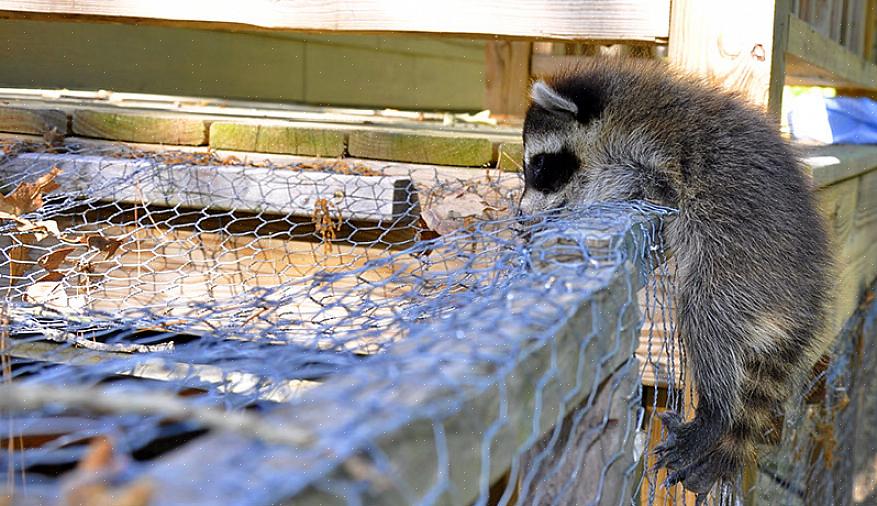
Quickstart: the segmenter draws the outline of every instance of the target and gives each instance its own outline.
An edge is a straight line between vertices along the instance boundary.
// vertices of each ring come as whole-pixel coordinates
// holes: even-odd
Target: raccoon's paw
[[[683,487],[687,490],[697,494],[697,504],[701,504],[715,484],[723,480],[732,480],[739,470],[741,460],[733,453],[719,447],[712,452],[703,456],[693,463],[677,470],[669,474],[664,483],[665,487],[669,488],[678,483],[682,483]]]
[[[719,441],[721,434],[712,429],[709,423],[704,423],[702,419],[695,418],[692,422],[683,423],[681,417],[673,411],[666,411],[658,415],[669,434],[666,440],[655,448],[654,452],[657,457],[655,469],[666,468],[673,470],[678,470],[693,464],[704,455],[712,450]]]

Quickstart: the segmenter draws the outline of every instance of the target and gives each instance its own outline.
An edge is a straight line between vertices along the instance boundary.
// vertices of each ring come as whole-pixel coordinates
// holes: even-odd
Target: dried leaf
[[[105,253],[105,259],[109,259],[115,254],[122,243],[120,240],[112,238],[107,238],[100,235],[86,235],[78,237],[78,242],[85,244],[89,247],[93,248]]]
[[[42,256],[37,261],[40,266],[49,271],[54,271],[59,268],[69,254],[76,249],[73,247],[63,247]]]
[[[24,182],[19,184],[11,193],[5,196],[0,196],[0,211],[19,216],[36,210],[43,206],[43,194],[59,189],[61,187],[53,180],[61,173],[61,169],[57,167],[53,167],[49,172],[41,176],[35,181],[31,183]]]
[[[63,281],[67,274],[61,272],[55,271],[51,271],[36,280],[35,284],[53,282],[58,282]]]
[[[13,237],[15,245],[8,249],[10,261],[9,268],[10,277],[14,280],[21,277],[34,265],[30,258],[30,254],[35,237],[31,234],[21,234]]]

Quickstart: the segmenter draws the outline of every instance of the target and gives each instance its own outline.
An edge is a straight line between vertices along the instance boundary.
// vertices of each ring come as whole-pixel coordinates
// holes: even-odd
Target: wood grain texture
[[[425,133],[384,130],[376,131],[356,131],[349,134],[348,151],[351,156],[374,159],[456,166],[486,166],[494,160],[494,150],[493,143],[488,137],[452,135],[436,133]]]
[[[78,110],[73,113],[73,132],[83,136],[114,140],[161,144],[188,145],[203,145],[207,143],[208,125],[204,119],[180,115],[161,115],[148,113],[118,112],[91,110]]]
[[[629,363],[609,377],[588,400],[584,416],[578,410],[569,413],[558,428],[548,434],[522,457],[522,470],[535,474],[530,481],[519,479],[518,488],[523,500],[520,504],[573,504],[577,505],[596,504],[630,504],[631,486],[626,472],[630,462],[628,456],[634,453],[634,438],[628,436],[636,429],[632,425],[640,408],[638,400],[641,388],[637,368]],[[570,485],[570,478],[581,472],[582,462],[588,471],[600,471],[601,479],[576,479]],[[577,458],[571,458],[569,453],[574,453]],[[618,458],[620,452],[624,457]]]
[[[843,88],[877,90],[877,66],[852,52],[838,43],[821,34],[806,22],[794,16],[789,16],[788,40],[786,66],[788,84],[833,86]]]
[[[303,155],[323,157],[340,157],[345,153],[347,134],[340,129],[313,128],[305,124],[247,123],[223,122],[213,122],[210,127],[209,144],[211,148],[244,151]]]
[[[389,0],[326,1],[314,0],[255,0],[246,4],[230,0],[194,0],[182,3],[169,0],[157,0],[149,2],[102,0],[1,0],[0,15],[5,17],[49,19],[91,19],[133,23],[146,22],[202,27],[241,28],[300,31],[410,32],[444,34],[590,40],[618,40],[653,42],[667,40],[670,4],[669,0],[520,0],[511,3],[501,0],[428,2],[397,2]]]
[[[779,119],[783,87],[786,26],[788,15],[785,0],[745,0],[741,2],[711,2],[700,0],[675,0],[673,4],[668,55],[672,64],[684,70],[703,76],[728,89],[740,92],[753,103],[762,107]]]
[[[7,132],[40,135],[54,130],[62,135],[67,133],[67,115],[62,111],[54,109],[11,107],[3,106],[0,109],[0,131]]]
[[[485,97],[485,107],[493,114],[518,116],[522,117],[525,112],[529,102],[528,97],[530,78],[530,64],[532,49],[532,44],[528,42],[498,41],[491,41],[486,44]]]

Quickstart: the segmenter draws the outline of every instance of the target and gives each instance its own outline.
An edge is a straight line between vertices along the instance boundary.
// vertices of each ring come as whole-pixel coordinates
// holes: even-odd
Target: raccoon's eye
[[[563,148],[560,152],[552,153],[542,153],[532,156],[525,165],[524,169],[525,181],[527,186],[544,193],[548,194],[556,192],[569,182],[575,172],[578,168],[580,163],[577,156],[567,148]]]

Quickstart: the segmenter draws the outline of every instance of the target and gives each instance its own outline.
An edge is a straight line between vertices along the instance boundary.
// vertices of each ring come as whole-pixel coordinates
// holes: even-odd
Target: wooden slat
[[[214,149],[305,155],[324,157],[341,157],[345,153],[347,134],[342,128],[318,128],[305,124],[262,123],[215,122],[210,125],[209,145]]]
[[[832,86],[841,88],[873,90],[877,89],[877,65],[867,61],[817,31],[807,23],[794,16],[789,16],[787,56],[786,61],[786,84]]]
[[[741,93],[752,102],[762,107],[778,118],[780,114],[783,88],[786,24],[788,17],[785,0],[745,0],[741,2],[711,2],[699,0],[674,0],[670,30],[669,59],[677,67],[706,77],[727,88]]]
[[[53,130],[62,135],[67,133],[67,117],[64,112],[56,109],[39,108],[15,107],[1,106],[0,111],[0,131],[18,133],[42,135]]]
[[[576,55],[534,54],[531,61],[531,74],[535,77],[540,77],[550,75],[567,68],[572,68],[586,56]]]
[[[255,0],[248,2],[225,0],[193,0],[185,2],[158,0],[148,2],[103,0],[1,0],[0,15],[11,18],[64,19],[81,19],[136,23],[153,23],[215,28],[239,28],[300,31],[405,32],[463,35],[521,37],[545,39],[612,40],[659,42],[667,40],[670,0],[518,0],[512,3],[503,0],[427,2],[400,2],[388,0]]]
[[[814,146],[799,149],[805,169],[811,176],[813,185],[818,188],[826,187],[844,180],[859,176],[877,169],[877,146],[871,145],[828,145],[826,146]]]
[[[485,108],[489,109],[492,114],[501,115],[523,116],[529,103],[528,97],[530,78],[530,61],[532,49],[532,44],[528,42],[498,41],[490,41],[486,45],[485,96]]]
[[[348,151],[351,156],[374,159],[456,166],[487,166],[494,160],[494,151],[493,142],[488,137],[455,135],[439,133],[426,133],[386,130],[363,130],[350,133],[348,144]]]
[[[331,203],[330,210],[335,209],[346,219],[380,221],[397,219],[409,212],[414,203],[410,178],[390,176],[361,176],[304,171],[280,170],[241,166],[207,166],[181,165],[160,168],[145,160],[129,160],[95,156],[23,154],[3,166],[2,170],[7,174],[24,169],[33,171],[58,165],[64,172],[56,179],[68,191],[87,191],[105,187],[107,199],[126,203],[234,210],[311,217],[318,199],[325,199]],[[154,177],[142,177],[139,186],[133,184],[133,176],[139,172],[157,170]],[[132,184],[120,185],[128,179]]]
[[[114,140],[177,145],[202,145],[207,143],[207,134],[208,124],[204,119],[183,115],[162,115],[127,112],[115,112],[91,110],[78,110],[73,113],[72,129],[74,133],[83,136]]]

